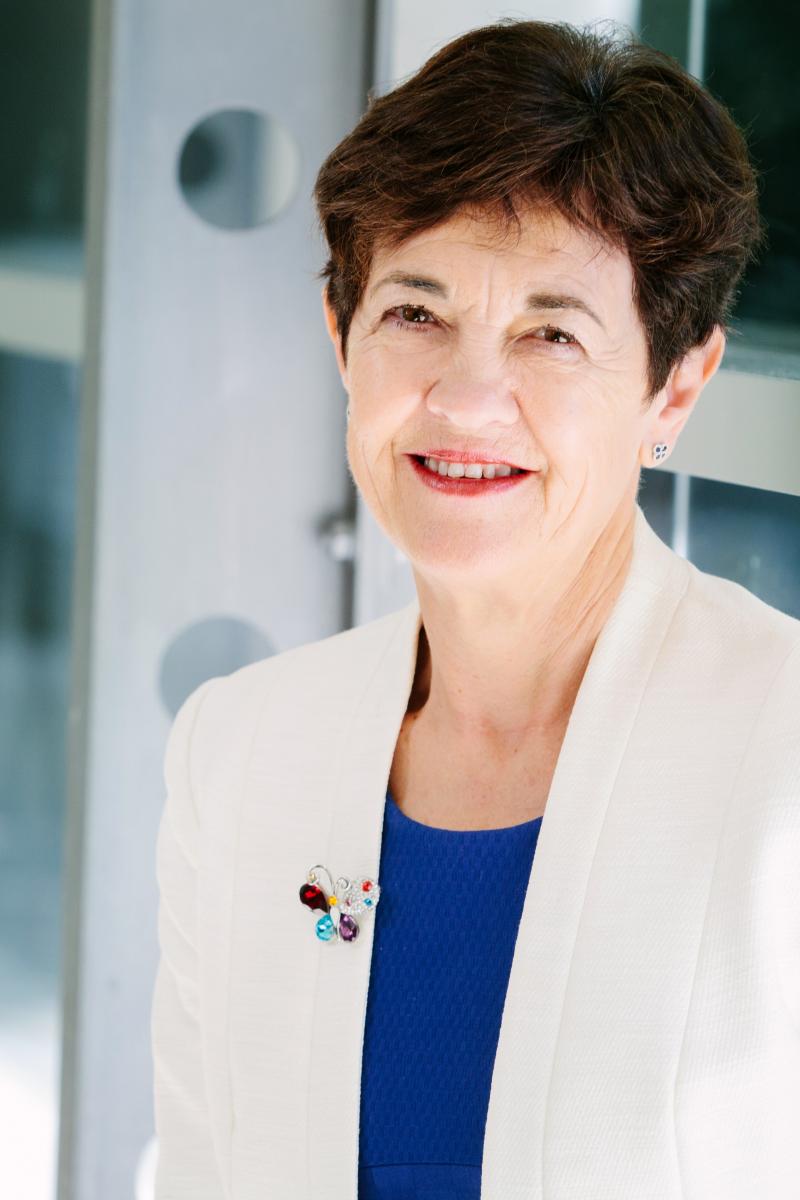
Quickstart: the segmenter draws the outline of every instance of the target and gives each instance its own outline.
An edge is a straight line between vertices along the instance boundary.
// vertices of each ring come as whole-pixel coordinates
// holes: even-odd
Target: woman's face
[[[632,271],[626,254],[604,248],[557,216],[529,214],[518,237],[515,229],[504,235],[461,212],[447,222],[414,237],[394,251],[376,253],[365,292],[349,331],[347,365],[342,360],[333,314],[325,301],[326,317],[351,405],[346,447],[351,475],[383,531],[423,575],[457,575],[466,587],[492,572],[527,583],[532,564],[588,549],[615,516],[631,517],[641,465],[650,464],[651,443],[663,440],[673,446],[679,428],[689,416],[687,407],[670,409],[667,388],[645,413],[647,347],[632,298]],[[485,461],[503,460],[532,471],[512,488],[463,497],[432,489],[419,479],[410,456],[434,449],[477,450]]]

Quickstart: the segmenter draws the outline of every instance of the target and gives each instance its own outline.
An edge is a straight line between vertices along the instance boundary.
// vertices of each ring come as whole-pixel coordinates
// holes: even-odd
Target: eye
[[[390,323],[399,328],[414,331],[425,331],[425,327],[433,323],[435,319],[432,314],[423,306],[408,304],[404,304],[388,310],[383,315],[390,318]],[[423,320],[415,319],[417,314],[422,314]],[[399,318],[394,315],[398,313],[403,315]]]
[[[550,344],[578,344],[576,338],[568,332],[560,328],[549,325],[545,325],[532,336],[536,337],[541,330],[546,334],[552,334],[558,339],[557,343]],[[539,340],[548,340],[546,339],[536,339]]]

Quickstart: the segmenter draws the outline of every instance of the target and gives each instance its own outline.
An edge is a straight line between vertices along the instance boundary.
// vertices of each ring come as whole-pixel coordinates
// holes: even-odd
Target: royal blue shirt
[[[493,1066],[516,937],[542,817],[507,828],[459,831],[423,825],[403,813],[387,790],[378,882],[382,889],[375,922],[362,1061],[358,1200],[479,1200],[483,1143]]]

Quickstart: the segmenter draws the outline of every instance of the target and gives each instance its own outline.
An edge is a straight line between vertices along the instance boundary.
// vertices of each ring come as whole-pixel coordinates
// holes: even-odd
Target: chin
[[[467,538],[452,537],[446,538],[439,533],[431,538],[415,537],[408,539],[399,548],[413,566],[429,574],[447,575],[471,583],[479,579],[507,578],[510,567],[520,566],[524,561],[520,553],[520,544],[526,545],[530,555],[531,539],[520,539],[519,534],[509,530],[508,538],[499,540],[495,531],[487,530],[484,538],[476,538],[473,533]]]

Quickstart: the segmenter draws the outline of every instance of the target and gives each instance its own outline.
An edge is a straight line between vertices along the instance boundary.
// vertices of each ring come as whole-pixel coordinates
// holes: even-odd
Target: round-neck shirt
[[[542,817],[511,826],[477,830],[454,830],[426,825],[404,814],[387,788],[378,880],[382,891],[376,908],[362,1058],[359,1141],[358,1200],[479,1200],[483,1143],[495,1054],[516,939]]]

